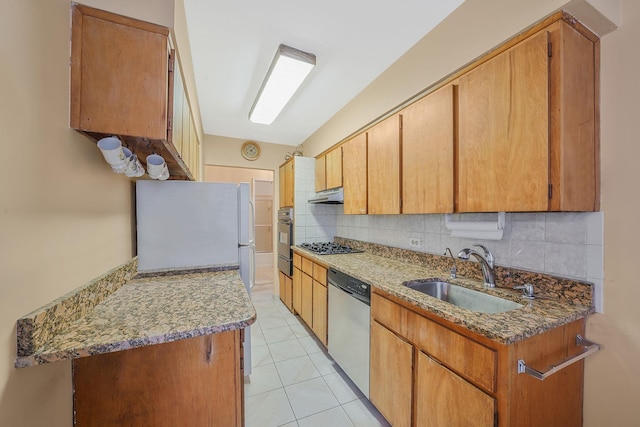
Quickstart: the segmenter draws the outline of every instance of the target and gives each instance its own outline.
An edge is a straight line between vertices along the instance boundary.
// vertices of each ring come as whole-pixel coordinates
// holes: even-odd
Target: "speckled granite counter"
[[[576,303],[567,299],[544,296],[531,302],[521,297],[521,291],[501,288],[489,289],[483,288],[482,281],[475,278],[466,278],[448,279],[451,260],[441,257],[440,263],[429,263],[409,259],[401,260],[366,252],[362,253],[319,256],[296,246],[295,251],[319,263],[339,270],[347,274],[364,281],[403,300],[500,343],[509,344],[585,317],[593,312],[593,307],[589,304]],[[476,312],[465,309],[429,296],[401,285],[405,281],[426,278],[441,278],[459,285],[524,304],[524,307],[504,313],[490,314]],[[588,293],[583,290],[576,293]],[[584,298],[577,301],[584,302]]]
[[[110,285],[111,292],[106,294],[102,287],[96,290],[96,286],[85,286],[18,320],[17,326],[18,352],[15,363],[16,367],[21,367],[117,351],[247,327],[255,321],[256,313],[237,269],[180,274],[132,278],[131,265],[122,267],[129,272],[122,278],[120,273],[120,285]],[[83,309],[73,309],[78,304],[83,305]],[[96,293],[104,296],[95,301]],[[122,268],[109,276],[118,275]]]

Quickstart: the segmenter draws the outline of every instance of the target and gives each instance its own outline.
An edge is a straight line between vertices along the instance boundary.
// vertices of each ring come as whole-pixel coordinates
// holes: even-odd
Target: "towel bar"
[[[552,365],[550,369],[545,372],[541,372],[526,365],[525,361],[522,359],[518,359],[518,374],[525,373],[530,375],[539,380],[543,380],[551,375],[576,362],[585,358],[601,349],[600,345],[587,340],[578,333],[576,336],[576,346],[585,346],[585,351],[557,365]]]

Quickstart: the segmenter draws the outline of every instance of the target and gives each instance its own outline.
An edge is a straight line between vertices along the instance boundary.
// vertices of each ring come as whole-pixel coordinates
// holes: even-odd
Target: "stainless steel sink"
[[[463,308],[478,312],[487,313],[499,313],[508,311],[523,307],[521,304],[460,286],[436,279],[423,279],[404,282],[403,285],[433,297],[457,306]]]

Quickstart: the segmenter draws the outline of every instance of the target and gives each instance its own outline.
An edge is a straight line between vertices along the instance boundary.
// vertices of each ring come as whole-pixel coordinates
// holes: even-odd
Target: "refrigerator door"
[[[136,181],[137,197],[136,203],[137,213],[138,270],[142,272],[178,268],[191,268],[239,264],[238,246],[239,242],[238,186],[234,184],[175,181]]]
[[[239,241],[238,248],[240,264],[240,274],[250,297],[251,295],[251,289],[255,281],[255,215],[250,198],[250,186],[246,183],[242,183],[237,186],[238,198],[238,231]],[[244,343],[244,376],[251,375],[252,371],[251,354],[251,327],[245,328]]]

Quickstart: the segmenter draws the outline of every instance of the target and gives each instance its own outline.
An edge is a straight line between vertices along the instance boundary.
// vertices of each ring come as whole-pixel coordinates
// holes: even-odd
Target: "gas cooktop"
[[[339,244],[334,242],[315,242],[311,243],[303,243],[299,246],[305,249],[318,255],[325,255],[342,254],[357,253],[364,252],[361,250],[354,249],[348,246]]]

